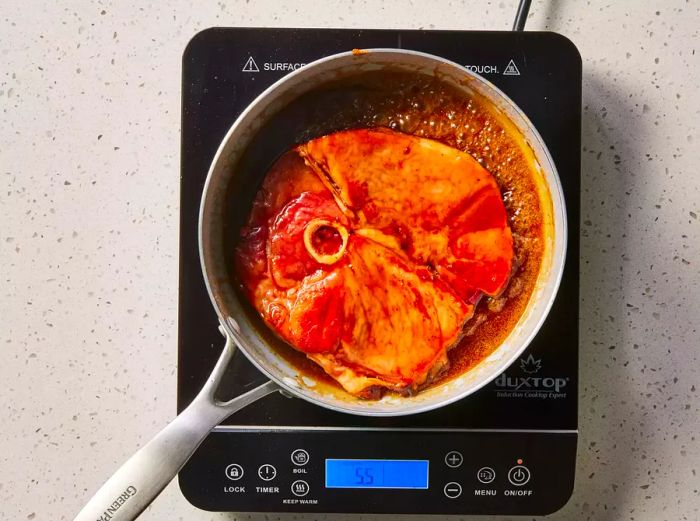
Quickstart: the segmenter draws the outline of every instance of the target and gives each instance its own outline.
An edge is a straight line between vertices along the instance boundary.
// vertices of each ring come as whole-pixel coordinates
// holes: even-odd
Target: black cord
[[[523,31],[525,26],[526,21],[529,11],[531,3],[531,0],[520,0],[513,26],[513,31]]]

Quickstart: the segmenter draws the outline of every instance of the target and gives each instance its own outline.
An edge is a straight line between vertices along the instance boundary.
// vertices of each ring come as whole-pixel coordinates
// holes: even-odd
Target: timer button
[[[451,451],[446,454],[445,458],[445,462],[447,466],[452,468],[456,468],[461,466],[463,462],[463,457],[461,453],[457,451]]]
[[[259,467],[258,472],[260,478],[265,481],[269,481],[273,480],[276,476],[276,469],[273,465],[269,464],[264,464]]]
[[[298,480],[293,482],[291,486],[291,491],[295,496],[302,497],[308,494],[310,488],[307,482],[302,480]]]
[[[243,468],[238,464],[233,463],[227,466],[225,470],[226,476],[231,480],[236,481],[242,478],[244,473]]]
[[[531,475],[529,469],[522,465],[518,465],[511,468],[508,474],[508,479],[512,485],[517,486],[522,486],[528,483],[530,479]]]
[[[307,464],[309,460],[309,455],[307,451],[303,449],[297,449],[292,452],[291,457],[293,464],[297,466],[303,466]]]
[[[444,493],[447,498],[454,499],[459,497],[462,493],[462,488],[460,484],[456,482],[448,482],[444,487]]]

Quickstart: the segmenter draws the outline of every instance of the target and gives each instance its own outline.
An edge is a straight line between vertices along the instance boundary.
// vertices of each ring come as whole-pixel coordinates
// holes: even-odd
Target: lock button
[[[236,481],[243,477],[244,471],[241,465],[233,463],[227,466],[225,470],[226,477],[231,480]]]

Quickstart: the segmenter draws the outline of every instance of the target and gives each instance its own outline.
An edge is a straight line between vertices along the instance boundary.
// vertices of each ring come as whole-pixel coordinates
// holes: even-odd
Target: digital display
[[[428,460],[379,460],[341,459],[325,459],[326,488],[350,488],[405,489],[428,489]]]

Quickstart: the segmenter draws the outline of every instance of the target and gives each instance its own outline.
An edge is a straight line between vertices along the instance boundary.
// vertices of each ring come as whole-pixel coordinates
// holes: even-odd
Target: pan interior
[[[397,51],[374,51],[360,55],[345,54],[321,60],[288,76],[263,93],[236,121],[224,140],[212,164],[204,194],[200,219],[200,253],[211,296],[221,320],[249,359],[265,373],[299,396],[336,410],[366,415],[396,415],[420,412],[444,405],[469,394],[495,377],[525,348],[544,317],[554,296],[563,259],[565,231],[556,229],[564,220],[561,192],[553,165],[538,135],[517,108],[500,91],[460,67],[422,54]],[[434,80],[435,77],[470,96],[485,96],[522,132],[531,148],[532,158],[542,174],[543,197],[552,200],[549,240],[538,285],[531,298],[533,302],[503,345],[470,371],[409,398],[388,394],[379,401],[364,401],[347,394],[300,354],[293,351],[269,329],[239,289],[232,256],[238,231],[247,218],[253,198],[270,166],[280,155],[295,145],[325,134],[343,129],[373,126],[373,100],[379,101],[387,79],[408,76]]]

